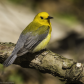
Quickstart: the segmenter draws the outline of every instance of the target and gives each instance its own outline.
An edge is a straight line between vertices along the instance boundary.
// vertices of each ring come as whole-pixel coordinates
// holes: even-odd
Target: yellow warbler
[[[42,13],[38,13],[35,17],[33,21],[23,30],[20,36],[14,49],[11,55],[11,56],[8,57],[3,64],[3,65],[7,67],[8,66],[12,64],[18,55],[19,56],[20,56],[28,52],[29,52],[33,53],[41,50],[45,48],[49,41],[51,37],[51,32],[52,30],[50,20],[51,19],[54,17],[49,16],[49,14],[45,12],[40,12]]]

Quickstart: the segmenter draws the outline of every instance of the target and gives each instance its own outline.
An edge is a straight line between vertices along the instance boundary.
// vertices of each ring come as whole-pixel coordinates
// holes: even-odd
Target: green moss
[[[7,46],[15,46],[15,44],[11,42],[3,42],[5,43],[1,42],[0,41],[0,45]]]
[[[9,76],[9,80],[10,82],[14,82],[14,84],[24,84],[23,81],[23,79],[21,75],[13,73],[14,74],[12,74]]]

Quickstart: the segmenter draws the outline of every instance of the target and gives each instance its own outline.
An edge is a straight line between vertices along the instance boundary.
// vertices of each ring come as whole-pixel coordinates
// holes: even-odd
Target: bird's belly
[[[41,50],[44,49],[50,40],[51,36],[51,34],[47,34],[49,35],[39,44],[34,48],[33,52],[36,52]]]

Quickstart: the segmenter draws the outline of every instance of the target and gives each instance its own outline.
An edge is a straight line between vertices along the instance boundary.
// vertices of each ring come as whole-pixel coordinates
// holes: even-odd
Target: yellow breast
[[[44,49],[50,40],[51,36],[51,33],[49,33],[47,37],[39,44],[34,48],[33,52],[36,52],[41,50]]]

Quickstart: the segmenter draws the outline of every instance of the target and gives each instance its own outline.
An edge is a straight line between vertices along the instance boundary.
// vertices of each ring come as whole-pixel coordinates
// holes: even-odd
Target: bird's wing
[[[18,40],[14,49],[12,53],[12,55],[17,54],[18,51],[22,48],[23,48],[24,44],[25,43],[27,38],[29,38],[30,34],[31,33],[27,33],[26,35],[21,34]]]
[[[42,26],[40,27],[36,30],[32,32],[31,32],[26,35],[19,37],[23,40],[19,40],[16,46],[17,46],[18,49],[20,45],[21,47],[24,43],[24,46],[21,48],[20,49],[17,54],[19,55],[19,56],[24,54],[28,52],[31,52],[39,43],[43,41],[43,39],[45,39],[49,32],[49,26]],[[24,42],[24,40],[25,40],[25,41]],[[21,45],[21,43],[22,43],[22,44]]]

